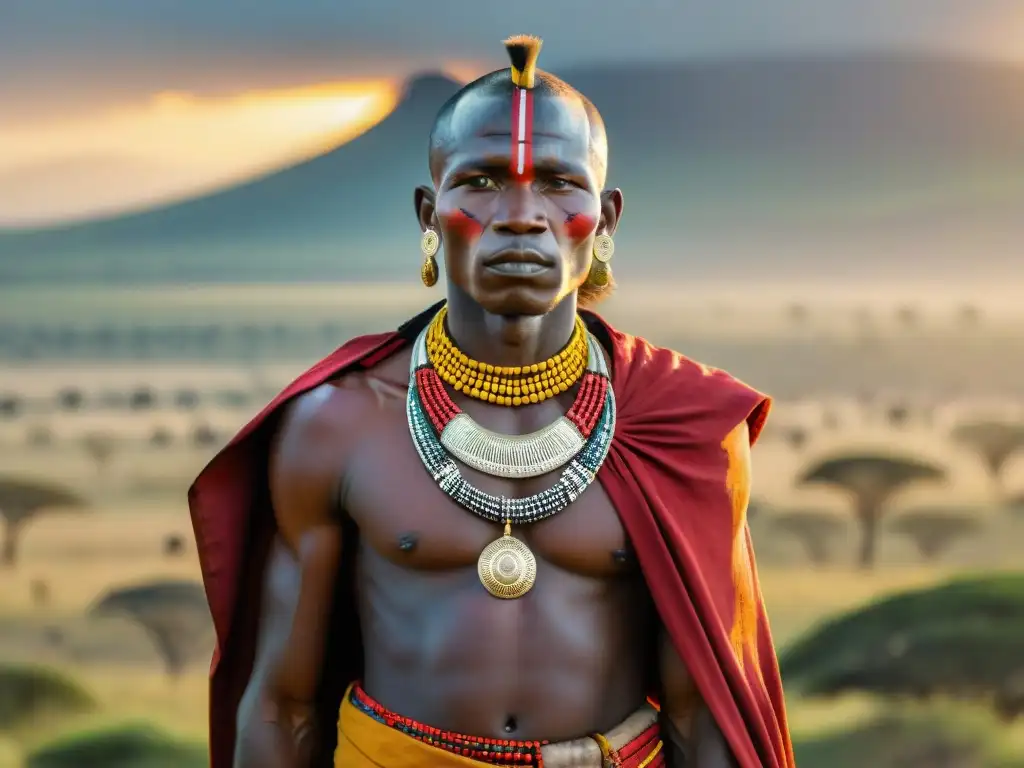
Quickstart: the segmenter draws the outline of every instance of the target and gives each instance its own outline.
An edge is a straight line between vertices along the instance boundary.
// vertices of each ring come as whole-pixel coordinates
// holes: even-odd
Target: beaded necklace
[[[510,478],[527,478],[545,474],[566,464],[583,449],[599,418],[609,382],[604,358],[592,338],[587,340],[589,350],[587,368],[572,406],[566,414],[548,426],[526,435],[504,435],[482,427],[454,403],[420,346],[415,350],[412,365],[421,405],[442,445],[455,459],[487,475]]]
[[[576,384],[585,371],[588,351],[588,334],[581,318],[577,317],[573,333],[567,346],[551,358],[528,366],[496,366],[471,359],[454,346],[444,327],[447,310],[444,306],[429,325],[426,334],[426,348],[429,359],[441,379],[458,391],[475,399],[503,406],[518,406],[538,403],[566,391]]]
[[[417,341],[411,366],[407,416],[413,443],[425,467],[442,490],[461,506],[487,520],[504,524],[503,536],[485,547],[478,560],[478,576],[491,595],[507,599],[521,597],[531,589],[536,579],[536,560],[526,544],[511,535],[511,524],[526,524],[540,521],[565,509],[593,482],[610,448],[615,422],[615,400],[612,388],[605,385],[603,403],[598,421],[581,451],[569,461],[555,485],[531,496],[514,498],[488,494],[467,482],[437,436],[426,412],[417,384],[417,361],[422,359],[426,335],[426,329]]]

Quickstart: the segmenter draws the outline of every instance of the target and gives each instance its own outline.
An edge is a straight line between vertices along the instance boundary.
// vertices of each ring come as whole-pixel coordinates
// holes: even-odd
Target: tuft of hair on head
[[[527,35],[519,35],[507,38],[504,42],[511,63],[511,77],[514,85],[520,88],[529,89],[534,87],[536,79],[536,64],[542,45],[542,40],[538,37]]]

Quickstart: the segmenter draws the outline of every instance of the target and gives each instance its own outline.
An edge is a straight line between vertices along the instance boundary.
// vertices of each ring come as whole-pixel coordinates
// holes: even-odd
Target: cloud
[[[20,225],[87,216],[190,196],[311,156],[346,140],[383,117],[394,105],[399,91],[393,83],[376,81],[365,83],[331,83],[310,87],[248,92],[222,97],[202,97],[187,93],[163,92],[141,103],[87,113],[76,118],[17,127],[0,127],[0,225]]]

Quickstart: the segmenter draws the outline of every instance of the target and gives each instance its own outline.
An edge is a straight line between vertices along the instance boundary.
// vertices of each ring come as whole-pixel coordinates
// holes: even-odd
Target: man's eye
[[[553,178],[547,182],[548,188],[557,191],[564,191],[569,189],[573,186],[572,183],[565,179],[559,178]]]
[[[465,185],[475,189],[491,189],[497,186],[493,179],[483,175],[479,175],[468,178],[465,182]]]

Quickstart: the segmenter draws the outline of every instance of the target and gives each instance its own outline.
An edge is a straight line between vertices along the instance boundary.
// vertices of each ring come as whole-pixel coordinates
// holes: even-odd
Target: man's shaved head
[[[543,316],[568,296],[585,305],[608,295],[611,285],[607,268],[595,271],[594,238],[614,233],[622,210],[621,190],[604,190],[607,164],[607,144],[603,121],[591,102],[562,80],[535,68],[542,41],[523,35],[504,41],[511,66],[484,76],[462,88],[441,108],[430,135],[430,165],[433,187],[417,187],[414,202],[422,230],[434,230],[442,242],[450,299],[460,296],[494,316]]]
[[[464,136],[460,135],[463,121],[457,119],[463,110],[469,108],[474,101],[492,98],[510,102],[515,88],[511,67],[489,73],[466,85],[450,98],[442,107],[436,118],[430,135],[429,160],[432,178],[437,179],[449,154]],[[604,123],[596,107],[582,94],[564,81],[549,73],[537,70],[531,91],[537,99],[550,99],[563,100],[582,109],[585,116],[590,139],[591,159],[595,173],[603,187],[607,169],[607,142]]]

